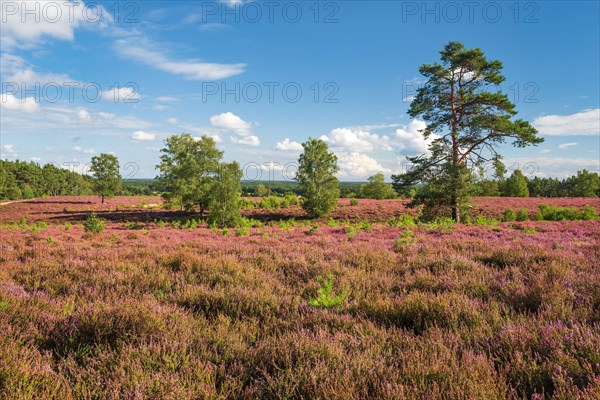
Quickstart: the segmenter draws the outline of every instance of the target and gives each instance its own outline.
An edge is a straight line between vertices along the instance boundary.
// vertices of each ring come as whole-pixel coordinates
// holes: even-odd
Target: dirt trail
[[[28,200],[12,200],[14,201],[9,201],[0,203],[0,206],[2,206],[14,203],[18,203],[23,202]]]

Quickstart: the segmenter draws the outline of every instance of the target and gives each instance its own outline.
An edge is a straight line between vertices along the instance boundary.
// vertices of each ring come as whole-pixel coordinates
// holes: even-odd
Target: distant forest
[[[42,166],[34,162],[0,160],[0,200],[14,200],[54,196],[66,196],[93,195],[93,178],[49,164]],[[512,196],[525,197],[600,197],[600,179],[597,173],[591,173],[585,170],[565,179],[533,177],[529,178],[521,176],[528,189]],[[241,181],[242,196],[256,196],[269,195],[282,196],[286,194],[300,194],[298,184],[293,181]],[[118,195],[160,195],[154,179],[124,179],[122,187]],[[506,191],[502,191],[502,184],[512,178],[509,178],[501,182],[492,180],[479,181],[475,180],[472,185],[471,194],[475,196],[492,196],[507,195]],[[367,182],[340,182],[341,198],[361,197],[361,188]],[[411,193],[403,193],[406,198]]]

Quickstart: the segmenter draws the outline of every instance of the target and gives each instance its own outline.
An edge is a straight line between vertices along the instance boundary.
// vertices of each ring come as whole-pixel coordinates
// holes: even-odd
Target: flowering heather
[[[246,210],[245,215],[262,221],[239,236],[198,223],[174,226],[173,221],[195,216],[163,209],[159,198],[126,197],[110,199],[102,206],[96,197],[63,197],[15,203],[0,207],[1,239],[0,264],[0,399],[63,399],[86,398],[119,399],[275,398],[374,399],[519,399],[528,398],[585,399],[600,398],[600,221],[510,222],[487,226],[465,225],[446,227],[420,225],[397,227],[382,223],[407,212],[399,200],[359,200],[356,207],[343,198],[333,214],[334,223],[301,220],[302,214],[296,207],[274,210]],[[506,208],[537,210],[540,203],[582,208],[594,199],[475,199],[482,214],[498,218]],[[332,275],[332,295],[344,300],[333,308],[310,306],[322,287],[317,278]],[[83,223],[92,212],[107,221],[103,233],[84,232]],[[403,246],[395,243],[408,229],[413,233]]]

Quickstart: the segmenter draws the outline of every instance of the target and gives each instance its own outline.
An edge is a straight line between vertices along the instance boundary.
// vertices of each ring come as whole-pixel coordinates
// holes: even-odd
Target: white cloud
[[[570,142],[572,143],[567,143],[559,144],[558,147],[560,149],[566,149],[566,148],[578,145],[580,143],[574,142]]]
[[[359,178],[365,178],[379,172],[386,174],[393,172],[391,170],[383,166],[374,159],[365,154],[357,152],[352,152],[350,153],[343,153],[337,154],[338,158],[338,164],[340,168],[340,173],[338,174],[342,177]]]
[[[80,120],[84,122],[88,122],[91,121],[91,115],[87,110],[83,109],[79,109],[77,112],[77,116],[79,119]]]
[[[573,158],[545,157],[539,157],[535,158],[507,158],[504,163],[510,170],[521,169],[526,176],[556,177],[561,178],[565,178],[576,174],[578,170],[588,169],[588,171],[600,173],[600,161],[597,159]]]
[[[260,141],[258,137],[254,135],[249,135],[240,138],[232,137],[230,137],[232,143],[245,145],[252,146],[258,146],[260,145]]]
[[[541,154],[546,154],[551,152],[551,150],[549,149],[544,149],[539,152]]]
[[[14,148],[14,145],[10,144],[6,144],[1,147],[1,156],[0,158],[13,158],[19,156]]]
[[[104,112],[99,112],[98,114],[101,118],[106,119],[114,119],[116,115],[112,113]]]
[[[173,117],[167,119],[167,122],[174,125],[178,123],[178,119]]]
[[[3,93],[1,96],[1,101],[0,105],[2,109],[21,111],[31,113],[35,112],[39,110],[39,106],[35,99],[30,97],[26,97],[21,99],[16,98],[13,94],[7,93]]]
[[[121,88],[116,88],[106,91],[102,92],[102,98],[108,101],[112,101],[116,103],[134,103],[138,101],[141,97],[135,90],[133,87],[123,87]]]
[[[229,137],[232,143],[251,146],[256,146],[260,145],[260,139],[252,133],[252,124],[244,120],[238,116],[230,112],[227,112],[211,116],[210,121],[212,127],[222,131],[232,131],[241,137]]]
[[[29,158],[31,159],[29,160],[36,162],[42,161],[41,160],[41,158],[40,157],[33,156]]]
[[[426,128],[426,123],[415,119],[406,126],[396,130],[395,139],[396,139],[395,144],[398,151],[406,155],[428,154],[428,145],[438,136],[431,135],[429,139],[425,139],[420,131]]]
[[[111,19],[109,12],[101,6],[96,10],[92,7],[87,7],[83,1],[69,1],[38,0],[25,2],[15,2],[3,1],[0,7],[0,17],[2,24],[0,43],[5,50],[17,45],[31,45],[45,37],[61,40],[74,41],[74,31],[78,28],[84,26],[103,28]]]
[[[539,117],[533,120],[533,124],[540,134],[550,136],[562,136],[585,135],[591,136],[600,134],[600,108],[596,109],[592,109],[584,110],[574,114],[568,115],[550,115]]]
[[[190,80],[222,79],[243,73],[245,69],[245,64],[223,64],[198,62],[197,60],[175,61],[170,59],[160,51],[147,48],[149,44],[141,45],[132,45],[130,40],[124,40],[120,39],[115,42],[115,49],[121,56],[136,60],[152,67],[175,75],[179,75]]]
[[[147,132],[140,130],[136,131],[134,131],[131,136],[131,139],[136,142],[141,141],[151,141],[155,140],[156,136],[155,134]]]
[[[245,121],[238,116],[230,112],[226,112],[218,115],[214,115],[210,117],[210,121],[212,126],[216,128],[232,131],[242,136],[246,136],[251,134],[251,123]]]
[[[89,148],[85,149],[79,146],[76,146],[71,149],[74,151],[80,153],[87,154],[92,155],[90,154],[95,154],[95,150],[93,148]]]
[[[5,53],[0,54],[0,68],[6,91],[13,90],[12,85],[16,85],[15,90],[29,89],[34,88],[36,84],[41,87],[48,85],[57,86],[67,93],[70,89],[64,85],[69,84],[75,87],[81,83],[65,74],[43,73],[36,71],[34,66],[21,57],[13,54]],[[55,89],[49,88],[47,96],[53,98]],[[64,97],[69,97],[65,93]],[[57,96],[62,93],[58,93]]]
[[[344,151],[372,151],[376,149],[391,150],[388,136],[382,136],[363,130],[350,127],[344,128],[334,128],[328,135],[324,135],[320,138],[329,144]]]
[[[171,96],[159,96],[161,97],[156,97],[154,100],[158,102],[174,102],[179,101],[179,99],[175,97]]]
[[[158,111],[162,111],[167,109],[170,107],[163,105],[156,105],[152,107],[153,110]]]
[[[290,141],[290,139],[286,138],[283,142],[279,142],[276,144],[276,148],[283,151],[301,151],[304,149],[303,148],[301,144],[294,141]]]

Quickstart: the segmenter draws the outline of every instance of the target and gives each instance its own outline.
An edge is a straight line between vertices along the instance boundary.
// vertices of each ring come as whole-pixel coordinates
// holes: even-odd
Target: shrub
[[[475,225],[494,226],[498,224],[500,222],[496,219],[492,218],[481,215],[478,215],[475,220]]]
[[[400,250],[411,244],[416,244],[417,240],[413,233],[410,229],[406,229],[405,231],[401,233],[399,239],[397,239],[394,243],[394,249],[396,250]]]
[[[525,221],[529,220],[529,217],[528,212],[526,209],[522,208],[518,210],[516,216],[516,221]]]
[[[89,215],[84,223],[84,230],[85,232],[96,233],[100,233],[105,230],[105,225],[104,221],[95,214],[90,214],[92,215]]]
[[[240,226],[235,228],[235,236],[241,237],[239,236],[245,236],[249,235],[250,231],[250,227],[246,226]]]
[[[503,221],[506,222],[511,222],[516,220],[517,216],[517,214],[514,209],[510,208],[509,208],[505,210],[503,214]]]
[[[64,227],[65,231],[69,231],[71,229],[72,225],[70,222],[66,222]]]
[[[596,210],[588,205],[581,211],[574,207],[560,207],[543,204],[539,206],[538,217],[540,220],[551,221],[562,221],[566,220],[570,221],[583,220],[594,220],[598,218]]]
[[[387,223],[387,225],[392,227],[396,227],[415,226],[416,224],[415,220],[412,216],[407,214],[404,214],[397,217],[390,219]]]
[[[333,278],[332,274],[328,274],[327,278],[320,276],[317,277],[320,287],[317,292],[317,298],[307,300],[310,306],[317,307],[321,307],[329,309],[342,304],[348,293],[345,291],[334,297],[332,293],[333,289]]]
[[[351,199],[350,202],[350,206],[358,206],[358,200],[354,199]]]

